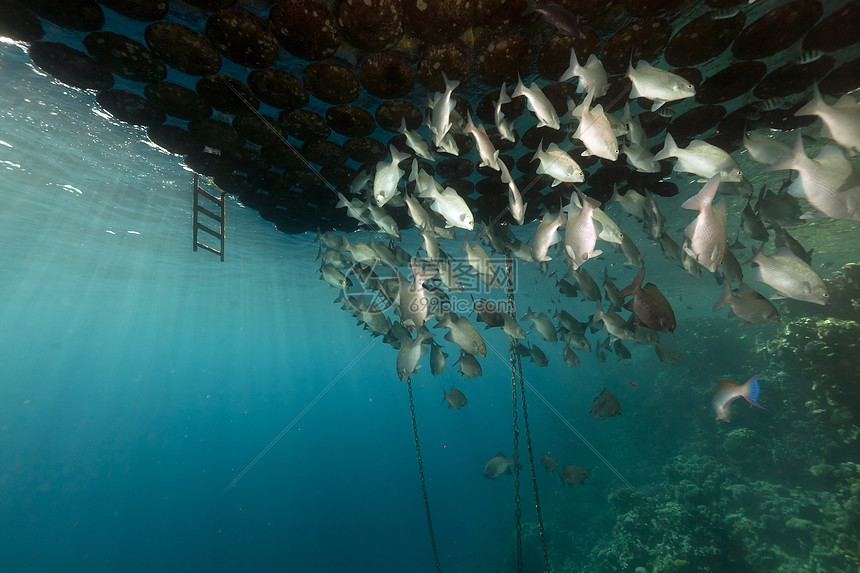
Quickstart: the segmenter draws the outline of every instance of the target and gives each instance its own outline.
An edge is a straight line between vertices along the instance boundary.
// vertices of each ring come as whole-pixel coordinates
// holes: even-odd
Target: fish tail
[[[761,409],[766,409],[757,402],[758,397],[760,393],[760,387],[757,379],[762,375],[759,373],[748,380],[743,386],[741,395],[751,404]]]
[[[719,187],[722,176],[718,173],[709,180],[696,195],[686,200],[682,205],[682,209],[695,210],[700,211],[711,204]],[[672,136],[667,135],[667,138]]]
[[[508,95],[506,89],[506,84],[504,81],[500,89],[500,94],[499,101],[501,105],[503,105],[511,102],[511,98]]]
[[[671,134],[667,132],[666,138],[665,140],[663,149],[656,154],[653,158],[656,161],[668,158],[677,156],[678,148],[676,144],[674,139]]]
[[[817,115],[828,105],[824,101],[820,92],[817,81],[813,84],[813,99],[808,103],[803,106],[794,113],[795,116]]]
[[[525,95],[525,87],[519,74],[518,75],[518,81],[517,85],[512,93],[511,97],[513,98]]]
[[[390,150],[392,161],[395,165],[399,165],[399,163],[409,158],[411,156],[406,153],[402,153],[396,148],[392,145],[390,145]],[[402,169],[401,171],[401,178],[402,176]]]
[[[770,165],[765,171],[769,173],[769,172],[781,170],[789,170],[796,169],[798,163],[808,159],[803,144],[802,137],[799,133],[797,139],[791,153],[784,157],[780,160]]]
[[[460,82],[459,80],[449,80],[443,71],[443,78],[445,82],[446,87],[446,91],[451,92],[459,86]]]
[[[744,263],[747,264],[754,263],[758,263],[758,261],[763,255],[763,251],[765,243],[763,242],[759,247],[754,249],[753,255]]]
[[[728,279],[724,279],[722,287],[722,291],[720,296],[713,307],[712,311],[715,312],[722,308],[729,303],[732,297],[731,283]]]
[[[620,291],[620,296],[625,299],[628,296],[633,296],[636,291],[641,289],[641,286],[644,280],[644,268],[642,267],[633,280],[632,284],[626,287]]]

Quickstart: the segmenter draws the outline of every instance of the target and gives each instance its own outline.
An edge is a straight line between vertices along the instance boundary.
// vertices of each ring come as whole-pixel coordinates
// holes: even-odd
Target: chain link
[[[413,393],[411,381],[411,377],[406,378],[407,385],[415,444],[419,473],[428,525],[431,544],[437,573],[441,573],[441,571],[432,520],[422,461],[414,403]]]

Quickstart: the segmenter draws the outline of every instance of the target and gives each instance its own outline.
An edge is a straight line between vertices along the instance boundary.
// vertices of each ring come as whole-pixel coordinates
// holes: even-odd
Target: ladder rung
[[[202,194],[220,206],[223,202],[223,199],[215,196],[203,188],[198,185],[198,192]]]
[[[197,224],[197,228],[204,231],[217,238],[220,240],[222,238],[222,234],[214,231],[205,226],[198,222]]]
[[[205,244],[198,241],[197,244],[198,246],[203,248],[215,254],[220,256],[222,255],[221,251],[218,250]]]
[[[198,205],[194,207],[197,211],[202,213],[208,216],[213,219],[219,223],[224,222],[221,216],[210,211],[204,207]]]

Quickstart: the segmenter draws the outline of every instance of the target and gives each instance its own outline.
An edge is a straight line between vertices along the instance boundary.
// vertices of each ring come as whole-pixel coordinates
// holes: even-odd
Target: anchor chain
[[[430,539],[437,573],[441,573],[441,571],[431,515],[430,507],[423,468],[423,463],[421,455],[417,424],[415,412],[413,392],[411,381],[411,376],[406,378],[407,385],[416,451],[419,473],[428,525]]]
[[[527,415],[525,388],[522,377],[522,371],[518,355],[518,373],[520,377],[523,423],[525,431],[533,487],[534,491],[535,501],[536,515],[538,523],[538,528],[545,565],[545,572],[550,573],[550,568],[544,528],[542,520],[541,508],[535,470],[534,456]]]
[[[517,420],[518,416],[517,401],[517,373],[519,365],[519,357],[515,349],[515,340],[510,338],[510,355],[512,402],[513,448],[513,457],[517,459],[519,429]],[[518,571],[523,572],[523,562],[521,512],[520,498],[519,464],[514,462],[514,478],[517,556]],[[508,313],[515,318],[513,294],[512,264],[510,254],[506,253],[505,263],[506,279],[506,288],[508,303]]]
[[[512,337],[510,341],[510,353],[513,417],[514,452],[517,453],[519,430],[517,420],[517,382],[519,382],[523,413],[523,421],[526,437],[528,455],[534,493],[537,520],[546,572],[550,573],[550,567],[542,518],[536,476],[533,450],[528,422],[524,379],[522,373],[522,364],[520,355],[515,351],[515,341]],[[522,536],[521,525],[521,513],[519,487],[519,471],[518,464],[514,464],[516,514],[517,548],[518,571],[523,572]],[[508,250],[505,261],[506,279],[506,288],[509,313],[512,317],[516,316],[513,292],[513,272],[511,256]]]

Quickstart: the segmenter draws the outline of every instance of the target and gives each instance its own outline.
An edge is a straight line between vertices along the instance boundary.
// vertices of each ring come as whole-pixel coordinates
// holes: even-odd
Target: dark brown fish
[[[642,283],[644,279],[644,269],[640,269],[632,284],[621,291],[621,297],[633,296],[632,305],[628,302],[628,309],[646,326],[657,331],[671,333],[675,330],[676,323],[674,312],[670,304],[654,284],[649,283],[642,287]]]
[[[551,457],[546,454],[541,454],[541,463],[544,468],[547,472],[552,473],[558,465],[558,461]]]
[[[590,470],[581,466],[575,465],[563,465],[559,473],[563,486],[568,484],[571,488],[578,483],[584,485],[585,479],[589,476]]]
[[[591,417],[596,417],[605,418],[617,416],[622,413],[622,409],[617,398],[604,387],[603,391],[594,399],[593,406],[590,412]]]

